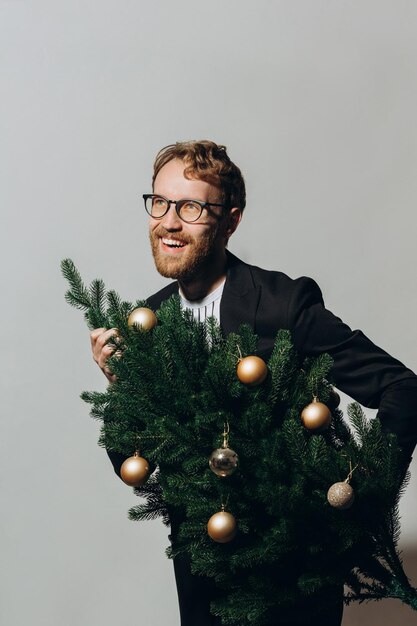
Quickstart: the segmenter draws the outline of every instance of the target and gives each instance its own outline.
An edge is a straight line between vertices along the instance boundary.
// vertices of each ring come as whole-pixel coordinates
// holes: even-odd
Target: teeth
[[[184,247],[186,244],[176,240],[170,239],[162,238],[163,243],[171,247],[175,247],[177,248]]]

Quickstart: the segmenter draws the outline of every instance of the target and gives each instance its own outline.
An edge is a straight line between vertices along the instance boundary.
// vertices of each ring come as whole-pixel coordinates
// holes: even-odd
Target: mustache
[[[189,243],[193,242],[193,238],[189,234],[182,232],[177,234],[167,230],[162,225],[155,228],[152,232],[152,237],[164,237],[177,239],[185,243]]]

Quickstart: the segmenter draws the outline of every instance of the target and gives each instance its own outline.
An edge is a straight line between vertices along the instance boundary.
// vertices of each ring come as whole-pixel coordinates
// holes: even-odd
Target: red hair
[[[161,168],[174,158],[185,162],[184,176],[189,179],[196,179],[211,183],[221,189],[224,203],[228,209],[236,207],[243,211],[246,203],[246,194],[244,180],[240,170],[230,159],[226,151],[226,147],[207,140],[180,142],[166,146],[159,151],[154,162],[154,171],[152,181],[153,186],[155,179]]]

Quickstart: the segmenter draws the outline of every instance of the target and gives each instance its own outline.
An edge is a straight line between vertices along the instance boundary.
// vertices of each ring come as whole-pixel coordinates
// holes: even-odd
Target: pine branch
[[[107,319],[103,311],[103,304],[105,295],[104,284],[101,280],[94,280],[89,290],[84,284],[79,273],[71,259],[64,259],[61,263],[61,269],[64,276],[70,284],[70,289],[66,292],[65,297],[66,301],[72,306],[85,311],[85,318],[90,329],[104,327],[109,328]]]
[[[70,305],[80,309],[88,310],[92,305],[90,295],[81,278],[81,276],[71,259],[65,259],[61,261],[61,269],[64,277],[66,278],[70,285],[70,290],[66,291],[65,298]]]
[[[104,317],[104,311],[103,311],[105,300],[105,289],[104,282],[100,279],[96,279],[91,283],[90,288],[90,297],[91,307],[99,311]]]
[[[166,510],[165,506],[162,504],[160,500],[155,498],[149,497],[145,503],[137,505],[129,509],[128,516],[130,520],[137,521],[147,521],[151,520],[156,519],[162,515]]]

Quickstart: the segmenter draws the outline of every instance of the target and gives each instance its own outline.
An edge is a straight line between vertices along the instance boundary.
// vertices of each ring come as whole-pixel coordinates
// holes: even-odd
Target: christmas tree
[[[199,324],[175,296],[164,302],[154,318],[144,302],[123,302],[114,291],[106,292],[103,282],[97,279],[87,289],[72,262],[67,259],[61,265],[70,287],[65,297],[70,304],[84,311],[89,328],[103,327],[119,329],[109,342],[115,353],[108,363],[117,380],[104,392],[84,392],[82,398],[92,405],[91,415],[102,422],[99,445],[128,457],[124,478],[144,500],[128,512],[132,520],[148,520],[161,516],[166,524],[175,521],[176,530],[167,553],[170,558],[188,556],[193,573],[213,579],[219,590],[210,607],[225,625],[263,626],[299,602],[315,611],[314,598],[346,585],[345,602],[396,597],[417,610],[417,590],[411,587],[403,569],[397,547],[399,535],[398,500],[406,482],[395,437],[382,435],[379,419],[368,421],[358,403],[348,406],[351,427],[343,420],[330,379],[332,360],[326,353],[316,358],[302,358],[294,351],[289,331],[279,331],[267,368],[256,356],[256,337],[246,325],[224,338],[214,318]]]

